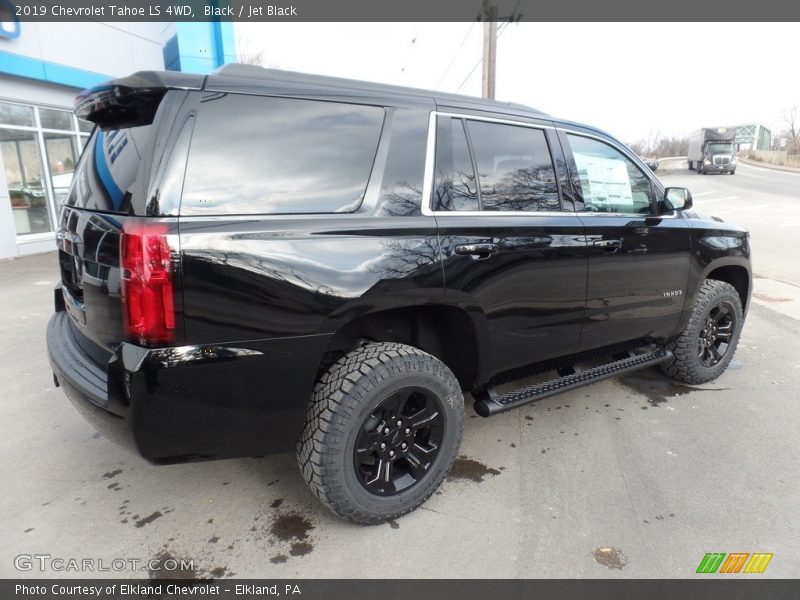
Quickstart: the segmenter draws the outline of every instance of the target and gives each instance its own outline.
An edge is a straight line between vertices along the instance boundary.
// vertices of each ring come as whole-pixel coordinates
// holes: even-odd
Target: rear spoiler
[[[74,111],[79,118],[96,123],[101,129],[122,128],[151,124],[159,104],[168,89],[202,89],[206,76],[186,73],[170,72],[142,71],[127,77],[115,79],[83,91],[75,98]]]

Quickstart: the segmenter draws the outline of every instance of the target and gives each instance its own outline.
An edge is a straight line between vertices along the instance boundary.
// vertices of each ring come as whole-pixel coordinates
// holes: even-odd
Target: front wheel
[[[667,346],[673,353],[673,359],[661,365],[661,369],[668,375],[680,381],[692,384],[701,384],[715,379],[725,371],[734,355],[743,325],[743,312],[739,294],[731,284],[717,280],[706,280],[698,292],[689,322],[679,337]]]
[[[464,429],[464,400],[458,381],[448,367],[434,357],[414,347],[396,343],[371,343],[351,352],[341,358],[324,373],[315,387],[298,447],[298,459],[303,476],[316,496],[337,515],[357,523],[375,524],[390,520],[415,509],[430,497],[443,480],[457,455]]]

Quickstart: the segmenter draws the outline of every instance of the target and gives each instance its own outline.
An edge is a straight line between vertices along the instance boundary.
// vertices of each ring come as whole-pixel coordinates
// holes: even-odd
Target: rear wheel
[[[442,481],[457,455],[464,427],[464,403],[460,386],[449,368],[436,358],[414,347],[395,343],[374,343],[355,350],[336,361],[320,379],[314,389],[305,426],[298,444],[298,458],[303,476],[319,499],[337,515],[358,523],[374,524],[395,518],[414,509],[428,499]]]
[[[690,170],[694,170],[694,163],[692,161],[688,161],[688,169]]]
[[[732,359],[738,343],[743,323],[743,312],[740,298],[735,288],[727,283],[715,280],[706,280],[699,291],[688,324],[679,337],[667,347],[673,352],[673,358],[660,366],[664,372],[677,380],[694,384],[704,383],[715,379],[724,372]]]

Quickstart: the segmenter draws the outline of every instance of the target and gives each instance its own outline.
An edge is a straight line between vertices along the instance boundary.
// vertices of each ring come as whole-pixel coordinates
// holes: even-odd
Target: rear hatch
[[[60,216],[57,240],[63,300],[79,344],[98,363],[106,362],[111,352],[123,341],[156,346],[168,344],[176,340],[175,300],[178,290],[174,276],[179,260],[176,219],[164,214],[159,203],[159,189],[152,190],[153,173],[165,171],[153,161],[156,150],[164,154],[164,135],[159,130],[159,120],[171,119],[165,100],[172,93],[186,99],[187,91],[173,92],[154,86],[125,87],[111,84],[85,92],[76,100],[76,114],[98,124],[88,141],[76,168],[75,175]]]

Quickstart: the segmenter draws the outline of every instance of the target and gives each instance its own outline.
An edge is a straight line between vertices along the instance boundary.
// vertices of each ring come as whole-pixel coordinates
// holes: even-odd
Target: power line
[[[478,60],[478,61],[473,67],[462,82],[455,91],[455,93],[458,93],[467,82],[477,68],[482,62],[482,58]]]
[[[449,72],[456,58],[463,47],[469,36],[475,24],[474,20],[470,25],[467,32],[462,40],[448,65],[445,70],[445,71],[437,83],[436,88],[440,85],[445,78]]]

